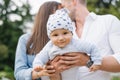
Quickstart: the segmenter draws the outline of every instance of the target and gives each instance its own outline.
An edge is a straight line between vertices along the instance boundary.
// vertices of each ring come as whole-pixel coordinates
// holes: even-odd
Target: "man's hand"
[[[89,57],[85,54],[87,53],[74,52],[72,53],[68,53],[64,54],[61,58],[62,63],[69,65],[80,66],[85,66],[87,62],[89,59]]]
[[[89,60],[89,56],[88,56],[84,53],[76,52],[72,52],[74,53],[67,53],[61,56],[56,56],[58,57],[54,58],[55,59],[51,61],[51,64],[54,65],[55,69],[60,72],[61,72],[65,70],[69,69],[76,66],[85,66],[88,60]]]

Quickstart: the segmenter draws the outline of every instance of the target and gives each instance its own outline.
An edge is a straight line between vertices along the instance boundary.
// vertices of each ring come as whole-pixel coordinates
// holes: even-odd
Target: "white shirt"
[[[114,56],[116,60],[120,63],[120,41],[119,43],[120,39],[120,22],[115,16],[109,15],[97,15],[93,13],[90,13],[87,17],[85,22],[82,34],[81,39],[90,41],[95,43],[100,48],[105,52],[100,55],[103,56],[112,55],[113,53],[113,58]],[[111,80],[110,73],[108,72],[103,71],[89,72],[89,70],[88,69],[84,67],[80,67],[79,70],[79,80]],[[79,37],[77,36],[75,30],[74,33],[74,37],[77,38]]]

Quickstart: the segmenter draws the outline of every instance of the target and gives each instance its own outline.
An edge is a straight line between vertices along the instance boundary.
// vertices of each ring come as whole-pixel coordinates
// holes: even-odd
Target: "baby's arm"
[[[79,50],[81,52],[85,52],[89,57],[90,55],[92,62],[93,60],[93,65],[101,65],[102,58],[100,54],[101,54],[102,51],[93,43],[82,40],[78,40],[77,42],[76,40],[76,46]]]
[[[33,62],[33,68],[35,68],[37,66],[41,66],[42,67],[48,62],[49,58],[47,52],[47,51],[42,50],[41,52],[37,54]]]
[[[41,52],[37,54],[33,62],[33,70],[37,72],[38,74],[36,75],[41,76],[48,76],[47,70],[44,68],[44,66],[47,62],[48,61],[47,57],[47,53],[44,53],[43,49]]]
[[[48,52],[50,48],[50,43],[51,45],[50,40],[45,46],[36,56],[33,62],[33,68],[35,68],[37,66],[41,66],[42,67],[49,61],[49,57]]]
[[[90,55],[92,62],[93,60],[93,64],[94,65],[90,66],[89,70],[90,68],[90,73],[91,71],[95,71],[100,70],[102,59],[101,55],[100,55],[102,51],[95,45],[93,43],[91,46],[91,51]]]
[[[35,71],[39,71],[43,70],[43,66],[48,62],[49,58],[48,51],[49,47],[49,43],[47,43],[47,44],[36,56],[33,62],[33,68]]]
[[[102,51],[102,50],[95,45],[93,44],[92,43],[90,56],[92,61],[93,61],[93,65],[101,65],[102,59],[102,55],[101,57]]]

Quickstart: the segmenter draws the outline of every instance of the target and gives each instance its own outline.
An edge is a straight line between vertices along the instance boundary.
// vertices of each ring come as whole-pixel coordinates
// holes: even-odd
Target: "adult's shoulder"
[[[118,27],[116,26],[120,25],[120,20],[115,16],[111,14],[108,14],[104,15],[98,15],[98,17],[97,21],[101,22],[102,23],[106,26],[106,29],[108,29],[109,32],[109,29],[113,27],[113,26],[116,27],[114,26]]]
[[[26,42],[28,41],[31,35],[31,33],[26,33],[24,34],[23,34],[19,37],[19,41]]]
[[[100,18],[101,16],[101,18],[110,22],[111,21],[119,21],[119,19],[115,16],[111,14],[107,14],[105,15],[99,15]]]

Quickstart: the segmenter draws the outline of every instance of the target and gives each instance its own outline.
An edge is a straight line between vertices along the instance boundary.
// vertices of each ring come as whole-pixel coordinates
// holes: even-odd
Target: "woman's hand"
[[[76,52],[72,52],[74,53],[67,53],[61,56],[56,56],[58,57],[54,58],[55,59],[51,61],[51,64],[54,65],[55,69],[59,72],[61,72],[65,70],[69,69],[76,66],[85,66],[88,60],[89,60],[89,56],[88,56],[84,53]]]

